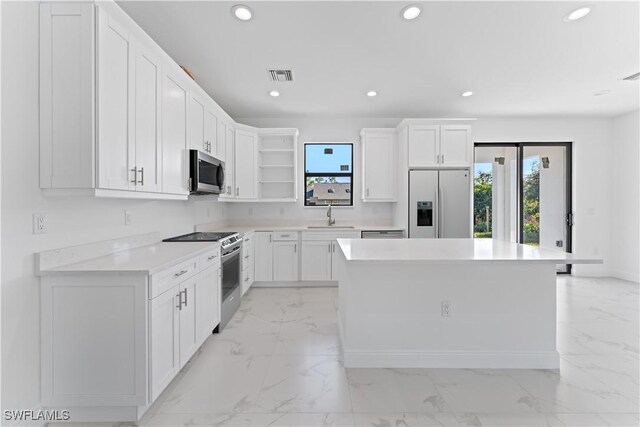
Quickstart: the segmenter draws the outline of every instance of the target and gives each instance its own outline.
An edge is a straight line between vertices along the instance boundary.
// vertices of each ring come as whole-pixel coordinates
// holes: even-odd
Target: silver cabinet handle
[[[218,255],[214,255],[210,256],[206,259],[209,261],[210,261],[216,258],[217,256]]]
[[[132,169],[129,170],[134,173],[134,179],[131,181],[130,182],[135,184],[137,180],[137,167],[135,167]]]
[[[443,153],[441,156],[441,163],[445,164],[443,163],[445,163],[445,157]]]
[[[185,302],[184,300],[185,306],[188,306],[188,289],[185,288],[184,292],[185,294]]]
[[[141,175],[141,180],[137,182],[140,184],[143,186],[144,186],[144,167],[141,167],[139,171]]]
[[[438,155],[440,154],[436,155],[436,163],[438,163],[439,165],[440,161],[440,155]]]
[[[181,276],[187,273],[189,271],[187,270],[183,270],[179,272],[174,274],[174,278],[180,277]]]
[[[439,202],[440,212],[438,220],[439,221],[440,233],[439,233],[441,238],[444,237],[444,205],[443,207],[444,201],[444,192],[443,188],[439,188]]]
[[[249,257],[249,255],[248,255],[244,257],[244,259],[248,259]]]
[[[236,196],[239,196],[239,187],[236,187]]]
[[[272,234],[269,234],[269,243],[272,243]]]
[[[175,307],[178,308],[181,312],[182,308],[182,293],[181,291],[175,296],[178,297],[178,305]]]
[[[334,254],[335,252],[335,242],[332,242],[332,247]]]
[[[294,253],[297,253],[297,244],[298,243],[294,244]]]
[[[332,249],[332,245],[333,244],[329,243],[328,248],[328,252],[331,253]]]
[[[284,237],[282,238],[286,237],[290,237],[290,234],[281,234],[281,237]]]
[[[246,282],[250,279],[248,277],[243,280]]]
[[[369,197],[369,188],[367,188],[366,191],[366,196]]]

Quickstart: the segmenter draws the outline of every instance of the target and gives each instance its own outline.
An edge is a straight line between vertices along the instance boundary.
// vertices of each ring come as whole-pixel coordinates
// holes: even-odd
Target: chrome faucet
[[[335,219],[332,218],[332,206],[330,203],[328,209],[326,216],[327,214],[328,220],[328,224],[329,226],[333,226],[335,223]]]

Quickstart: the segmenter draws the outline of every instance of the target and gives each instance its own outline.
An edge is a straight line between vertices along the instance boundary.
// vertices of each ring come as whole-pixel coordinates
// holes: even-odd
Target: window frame
[[[349,205],[330,205],[334,207],[353,207],[353,191],[355,187],[354,184],[354,142],[305,142],[303,145],[303,165],[304,169],[303,180],[303,193],[304,207],[326,207],[329,205],[318,205],[308,204],[307,199],[307,177],[351,177],[351,187],[349,192],[350,196]],[[306,165],[307,155],[307,145],[349,145],[351,149],[351,172],[347,173],[308,173]]]

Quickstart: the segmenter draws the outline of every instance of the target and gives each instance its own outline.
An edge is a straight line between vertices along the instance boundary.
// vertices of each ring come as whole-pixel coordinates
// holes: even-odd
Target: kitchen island
[[[556,264],[602,263],[600,259],[588,259],[563,252],[490,239],[418,239],[372,240],[338,239],[340,254],[337,258],[337,274],[339,285],[339,301],[338,320],[345,367],[359,367],[504,368],[559,369],[559,356],[556,350]]]

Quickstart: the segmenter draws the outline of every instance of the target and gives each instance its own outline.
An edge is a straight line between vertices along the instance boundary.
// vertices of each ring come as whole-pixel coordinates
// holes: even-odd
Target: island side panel
[[[556,284],[555,264],[513,262],[472,264],[468,263],[442,265],[409,263],[399,264],[351,263],[341,256],[339,288],[340,311],[345,367],[433,367],[478,368],[540,368],[553,369],[559,367],[559,357],[556,348]],[[450,317],[443,317],[442,301],[450,303]]]

